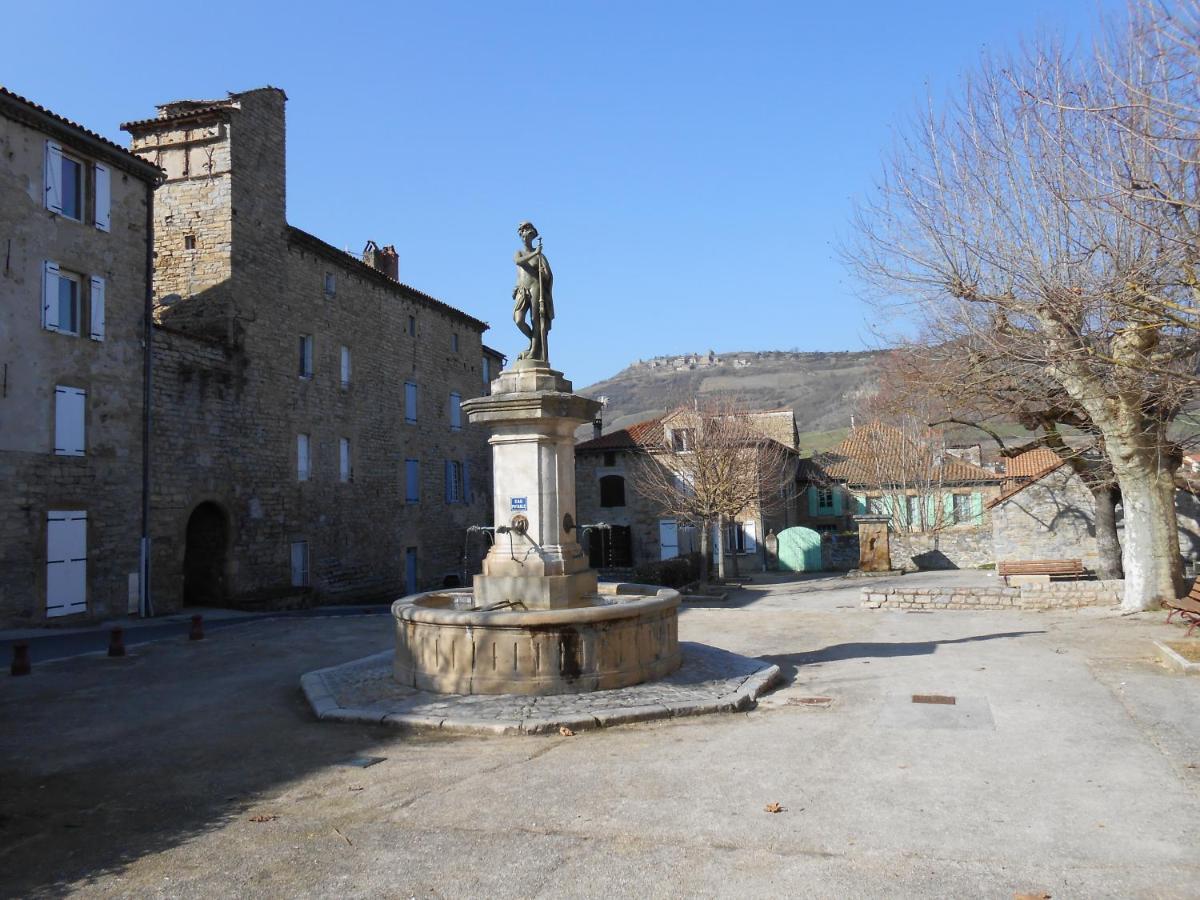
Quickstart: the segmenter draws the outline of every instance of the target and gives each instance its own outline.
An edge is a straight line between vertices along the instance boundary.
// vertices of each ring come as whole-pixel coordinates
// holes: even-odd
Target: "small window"
[[[334,273],[330,272],[326,272],[324,276],[324,292],[327,297],[333,297],[336,293],[336,277]]]
[[[309,586],[309,550],[307,541],[297,541],[291,543],[291,584],[298,587]]]
[[[80,332],[81,322],[81,291],[82,280],[80,276],[60,269],[58,275],[58,332],[77,336]]]
[[[817,491],[817,506],[819,514],[825,515],[832,514],[834,507],[833,490],[830,488],[819,488]]]
[[[418,398],[417,385],[408,381],[405,385],[405,419],[406,423],[416,423],[418,419]]]
[[[62,166],[62,215],[78,221],[82,221],[83,215],[83,183],[84,167],[80,161],[63,154],[61,158]]]
[[[196,240],[195,235],[191,234],[184,235],[184,250],[194,250],[196,246]]]
[[[408,315],[408,334],[415,337],[416,335],[416,318],[412,315]]]
[[[461,431],[461,395],[453,392],[449,396],[449,413],[451,430],[456,431]]]
[[[692,450],[694,443],[693,429],[674,429],[671,431],[672,447],[675,452],[683,452]]]
[[[482,359],[482,378],[485,388],[490,385],[491,377],[490,378],[491,373],[490,358],[485,355]]]
[[[60,385],[55,387],[55,422],[54,455],[73,456],[85,456],[86,392],[82,389]]]
[[[457,353],[459,349],[459,337],[457,333],[451,333],[451,352]]]
[[[975,517],[973,511],[972,497],[968,494],[955,494],[953,497],[953,512],[954,522],[960,524],[973,522]]]
[[[343,346],[340,349],[340,382],[343,389],[349,388],[351,381],[351,353],[349,347]]]
[[[297,473],[298,481],[304,482],[310,479],[311,471],[310,438],[308,434],[299,434],[297,437]]]
[[[313,374],[313,339],[312,335],[300,335],[299,340],[298,369],[298,373],[301,378],[311,378]]]
[[[874,515],[890,515],[889,506],[885,498],[881,497],[869,497],[867,500],[867,506],[869,514]]]
[[[351,447],[349,439],[345,438],[339,438],[339,477],[341,482],[348,482],[352,480],[351,452]]]
[[[416,459],[406,459],[405,464],[405,495],[406,503],[415,504],[420,502],[420,490],[419,461]]]
[[[454,460],[446,460],[445,500],[448,504],[464,502],[463,462]]]
[[[606,467],[612,467],[616,465],[616,455],[615,451],[605,451],[603,455],[603,465]]]
[[[921,529],[923,520],[922,509],[924,504],[922,497],[910,495],[906,498],[907,502],[908,522],[909,526],[916,529]]]
[[[622,507],[626,506],[625,495],[625,479],[618,475],[611,475],[600,478],[600,507]]]

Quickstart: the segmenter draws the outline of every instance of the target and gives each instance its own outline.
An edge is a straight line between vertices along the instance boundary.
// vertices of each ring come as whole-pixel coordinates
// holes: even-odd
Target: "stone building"
[[[0,299],[0,623],[25,624],[66,617],[87,619],[138,610],[143,498],[144,339],[149,286],[149,205],[159,170],[110,141],[0,87],[0,237],[3,260]]]
[[[156,117],[127,123],[134,153],[166,171],[154,203],[156,261],[153,358],[153,596],[159,612],[186,603],[253,606],[386,598],[463,579],[468,544],[466,528],[490,521],[490,455],[484,434],[461,416],[460,402],[483,393],[504,359],[480,342],[487,324],[400,281],[396,251],[370,242],[361,260],[286,222],[285,94],[270,86],[217,100],[181,101],[159,106]]]
[[[683,421],[678,413],[641,422],[576,445],[576,498],[580,524],[605,523],[610,528],[587,531],[584,542],[592,566],[601,569],[622,569],[701,550],[696,525],[665,515],[635,489],[635,467],[647,464],[669,466],[672,453],[688,453],[692,422]],[[741,572],[760,568],[762,540],[770,531],[778,532],[796,521],[795,493],[790,482],[784,498],[763,497],[726,526],[725,545],[728,558],[737,555]],[[785,448],[794,471],[798,435],[791,409],[749,413],[754,430]],[[715,540],[709,539],[710,552],[715,552]],[[755,463],[747,450],[747,466]]]

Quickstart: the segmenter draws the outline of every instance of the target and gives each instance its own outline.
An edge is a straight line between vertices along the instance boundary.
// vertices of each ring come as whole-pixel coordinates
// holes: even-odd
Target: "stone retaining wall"
[[[1026,610],[1069,609],[1087,606],[1115,606],[1121,603],[1123,592],[1123,580],[1104,581],[1055,582],[1017,586],[921,588],[895,588],[884,590],[867,587],[862,590],[861,607],[873,609],[989,609],[993,610],[1022,609]]]
[[[975,568],[995,562],[995,557],[992,529],[990,525],[969,527],[958,526],[931,533],[892,533],[889,537],[893,567],[908,570],[964,569]]]

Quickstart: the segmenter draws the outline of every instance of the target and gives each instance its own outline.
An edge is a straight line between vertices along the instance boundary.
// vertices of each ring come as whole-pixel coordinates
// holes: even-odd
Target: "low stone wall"
[[[1088,606],[1115,606],[1121,603],[1123,592],[1123,580],[1096,580],[1091,581],[1054,582],[1016,586],[923,588],[895,588],[884,590],[867,587],[862,590],[861,607],[873,609],[974,609],[997,610],[1018,609],[1029,610],[1070,609]]]
[[[986,526],[956,527],[932,533],[892,533],[889,537],[892,561],[895,568],[909,570],[928,570],[977,568],[995,561],[995,554],[991,524]]]
[[[857,533],[848,534],[838,533],[822,535],[821,548],[822,571],[848,571],[858,567],[860,558],[859,541]]]

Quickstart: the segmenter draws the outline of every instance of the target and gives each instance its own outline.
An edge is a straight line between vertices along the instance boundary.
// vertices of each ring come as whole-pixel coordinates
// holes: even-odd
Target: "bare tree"
[[[631,473],[632,488],[661,513],[699,527],[704,576],[707,581],[708,535],[716,525],[718,578],[725,579],[724,524],[751,510],[766,512],[782,501],[787,487],[794,478],[795,453],[788,447],[764,435],[755,425],[754,414],[734,399],[716,396],[678,407],[663,417],[664,433],[660,443],[643,448],[646,452]]]
[[[1002,70],[985,61],[944,114],[931,108],[900,142],[874,198],[860,205],[856,218],[858,239],[846,254],[861,276],[887,296],[907,295],[926,332],[941,341],[968,340],[994,348],[997,357],[1040,372],[1082,409],[1102,440],[1122,496],[1125,521],[1125,609],[1149,609],[1180,592],[1182,571],[1176,536],[1173,476],[1181,454],[1166,432],[1171,421],[1189,399],[1199,336],[1184,325],[1198,298],[1181,289],[1187,254],[1180,244],[1168,242],[1139,220],[1144,203],[1129,192],[1106,190],[1123,155],[1118,132],[1105,117],[1080,115],[1043,99],[1088,95],[1096,70],[1065,62],[1060,54],[1046,50]]]

